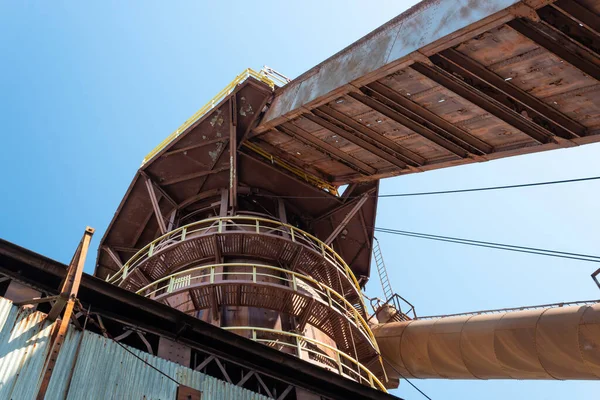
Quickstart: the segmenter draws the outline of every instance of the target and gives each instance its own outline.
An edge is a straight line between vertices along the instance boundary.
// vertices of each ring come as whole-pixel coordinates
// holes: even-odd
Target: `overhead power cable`
[[[382,360],[386,363],[402,378],[408,383],[416,390],[422,395],[429,400],[433,400],[431,398],[426,394],[413,383],[397,370],[397,368],[384,357],[382,355]]]
[[[449,190],[422,192],[404,193],[388,194],[372,195],[369,197],[384,198],[407,197],[424,196],[435,195],[452,194],[487,191],[532,187],[571,183],[600,180],[600,176],[596,176],[594,177],[580,178],[564,180],[550,181],[521,184],[510,185],[475,188]],[[322,199],[324,196],[284,196],[265,194],[259,194],[264,197],[282,198],[297,199]],[[362,196],[350,196],[345,199],[357,198]]]
[[[493,242],[481,241],[446,236],[436,235],[407,231],[385,228],[375,227],[375,231],[384,233],[417,238],[460,244],[502,250],[539,255],[561,258],[600,263],[600,256],[577,253],[566,252],[539,248],[512,245]]]

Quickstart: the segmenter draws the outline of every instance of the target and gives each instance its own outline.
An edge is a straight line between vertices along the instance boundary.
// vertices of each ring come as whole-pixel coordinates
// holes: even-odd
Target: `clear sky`
[[[96,228],[94,250],[144,155],[247,67],[259,69],[265,64],[289,76],[298,75],[411,6],[417,1],[352,1],[168,2],[24,2],[0,0],[0,106],[2,191],[0,195],[0,237],[60,261],[68,263],[86,225]],[[589,277],[596,264],[464,246],[379,234],[394,289],[414,303],[421,315],[599,298],[600,293]],[[476,193],[380,200],[378,226],[598,255],[600,181],[557,186]],[[514,158],[389,179],[382,183],[381,193],[424,191],[522,183],[600,175],[599,144]],[[599,382],[463,381],[415,381],[432,399],[598,399]],[[423,397],[403,382],[396,395],[412,400]],[[367,291],[372,295],[379,293],[378,279],[374,275]],[[85,272],[93,272],[95,251],[89,256]]]

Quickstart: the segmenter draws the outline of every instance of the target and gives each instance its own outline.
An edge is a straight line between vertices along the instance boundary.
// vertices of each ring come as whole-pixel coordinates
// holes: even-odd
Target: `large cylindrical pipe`
[[[473,379],[600,379],[600,303],[592,305],[561,307],[478,315],[470,315],[387,323],[374,326],[373,331],[383,357],[401,374],[408,378]],[[386,364],[386,371],[394,382],[400,375]]]

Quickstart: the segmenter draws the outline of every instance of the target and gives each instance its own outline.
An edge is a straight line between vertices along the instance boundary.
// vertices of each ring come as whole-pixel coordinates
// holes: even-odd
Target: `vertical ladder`
[[[394,293],[391,287],[386,268],[378,240],[374,237],[373,250],[373,256],[375,260],[377,270],[383,290],[386,302],[390,300]]]

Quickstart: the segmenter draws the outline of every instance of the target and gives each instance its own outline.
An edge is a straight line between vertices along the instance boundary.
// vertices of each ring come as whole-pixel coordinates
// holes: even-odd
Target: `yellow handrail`
[[[227,217],[218,217],[201,220],[178,228],[163,235],[148,244],[141,249],[131,258],[111,277],[107,280],[112,283],[116,282],[117,278],[127,270],[130,274],[133,270],[129,271],[129,267],[142,256],[154,250],[156,244],[161,242],[166,239],[172,238],[183,232],[187,232],[189,229],[199,225],[210,224],[214,224],[207,227],[208,230],[216,223],[223,227],[223,221],[252,221],[257,224],[262,221],[289,229],[293,241],[296,241],[294,237],[303,236],[309,238],[322,249],[324,256],[326,251],[332,256],[344,270],[347,276],[353,283],[360,295],[360,287],[355,276],[349,267],[341,257],[332,248],[316,237],[291,225],[276,221],[264,218],[240,216],[229,216]],[[360,302],[364,305],[362,301],[362,296],[360,296]],[[185,239],[185,233],[182,238]]]
[[[255,144],[250,142],[244,142],[243,146],[251,150],[265,158],[287,170],[303,179],[307,182],[321,189],[326,191],[335,196],[339,196],[338,189],[336,186],[320,178],[294,166],[279,158],[274,156]]]
[[[384,386],[374,374],[357,360],[341,351],[333,347],[314,339],[290,332],[282,331],[268,328],[264,328],[244,326],[238,327],[222,327],[222,329],[234,331],[235,330],[247,330],[253,332],[253,340],[257,341],[254,332],[259,331],[282,335],[292,337],[298,340],[303,340],[324,347],[349,361],[358,367],[368,375],[371,387],[377,386],[382,392],[387,392]],[[362,379],[366,379],[362,375],[358,374]],[[258,341],[264,341],[264,339],[259,339]]]
[[[158,288],[159,284],[181,275],[189,275],[193,272],[211,269],[211,275],[204,275],[193,277],[190,279],[213,276],[213,270],[219,267],[253,267],[267,269],[291,275],[302,280],[311,282],[321,289],[325,288],[325,296],[332,294],[340,300],[351,310],[352,315],[357,322],[359,321],[365,332],[369,337],[374,348],[379,352],[376,340],[367,323],[353,305],[335,290],[309,276],[285,269],[269,265],[249,263],[220,263],[191,268],[171,274],[151,283],[140,289],[136,293],[145,297],[148,297],[164,287]],[[256,280],[256,276],[271,276],[280,279],[285,279],[278,276],[259,273],[242,273],[238,272],[232,273],[223,272],[220,275],[230,274],[235,275],[252,275],[254,283]],[[154,289],[152,292],[144,294],[150,288]],[[345,308],[341,307],[345,310],[350,311]],[[216,272],[214,275],[219,275]],[[289,279],[284,280],[289,281]]]
[[[257,72],[248,67],[207,103],[187,120],[175,131],[168,136],[145,157],[142,163],[142,166],[186,130],[226,97],[235,89],[237,85],[243,82],[250,77],[254,78],[265,83],[274,89],[275,83],[265,75]]]

